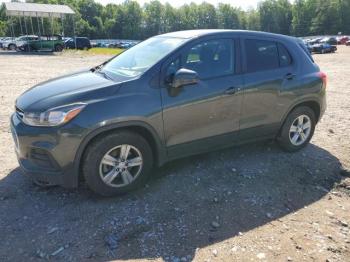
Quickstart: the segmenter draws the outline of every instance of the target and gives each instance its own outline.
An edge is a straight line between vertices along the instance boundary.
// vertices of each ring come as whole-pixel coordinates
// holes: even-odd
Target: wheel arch
[[[304,106],[308,107],[314,111],[316,119],[316,123],[319,121],[321,112],[321,108],[320,103],[316,100],[308,99],[310,100],[300,101],[299,101],[291,106],[288,111],[287,111],[283,117],[283,121],[281,121],[281,123],[278,134],[279,134],[286,120],[288,115],[296,108],[299,107]]]
[[[150,145],[155,159],[155,165],[160,166],[166,162],[167,158],[166,150],[161,141],[159,137],[153,127],[146,123],[139,121],[134,121],[130,122],[126,122],[113,124],[106,126],[101,127],[91,132],[84,138],[79,147],[76,154],[74,161],[74,169],[78,179],[82,178],[81,166],[84,155],[89,145],[95,140],[104,135],[118,131],[127,130],[138,134],[145,138]]]

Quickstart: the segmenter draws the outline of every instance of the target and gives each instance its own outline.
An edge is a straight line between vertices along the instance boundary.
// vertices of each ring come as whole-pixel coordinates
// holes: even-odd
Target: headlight
[[[86,105],[87,104],[79,103],[80,104],[75,104],[59,107],[54,108],[43,112],[33,113],[35,112],[25,112],[23,116],[23,122],[28,125],[33,126],[56,126],[67,123],[72,119],[79,114]]]

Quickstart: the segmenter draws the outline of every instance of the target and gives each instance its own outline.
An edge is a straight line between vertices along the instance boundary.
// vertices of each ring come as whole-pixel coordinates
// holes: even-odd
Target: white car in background
[[[16,50],[17,48],[22,46],[28,42],[26,41],[33,40],[37,40],[38,38],[38,36],[34,35],[26,35],[16,38],[11,38],[8,40],[3,42],[3,49],[12,50]]]

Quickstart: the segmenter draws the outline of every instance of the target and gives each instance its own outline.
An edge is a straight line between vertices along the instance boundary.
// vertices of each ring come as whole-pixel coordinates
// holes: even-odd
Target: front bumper
[[[15,149],[18,161],[21,169],[34,180],[43,184],[52,185],[60,185],[68,188],[72,188],[78,186],[78,171],[74,162],[75,156],[81,141],[81,136],[70,131],[77,129],[73,126],[69,126],[61,128],[43,127],[34,127],[26,125],[22,122],[19,116],[16,113],[11,116],[11,130],[15,145]]]

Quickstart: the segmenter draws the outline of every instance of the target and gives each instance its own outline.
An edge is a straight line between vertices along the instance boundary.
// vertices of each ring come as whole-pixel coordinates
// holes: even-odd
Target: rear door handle
[[[296,75],[292,73],[288,73],[285,75],[285,79],[290,80],[292,80]]]
[[[231,87],[227,89],[227,91],[226,89],[224,93],[227,95],[232,95],[236,93],[236,92],[240,90],[240,88],[235,87]]]

